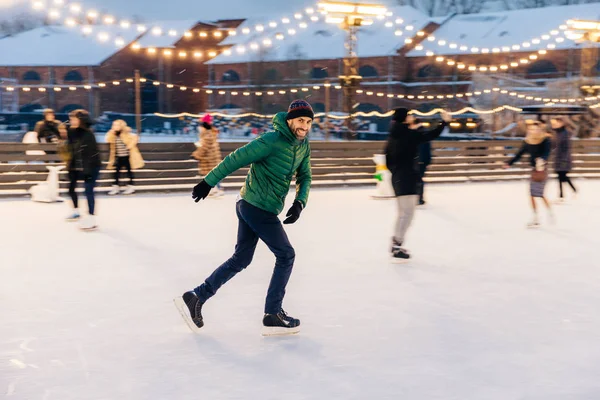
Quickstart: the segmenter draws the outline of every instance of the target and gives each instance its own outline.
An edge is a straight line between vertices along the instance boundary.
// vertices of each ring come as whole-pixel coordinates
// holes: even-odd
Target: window
[[[20,107],[19,111],[25,113],[27,113],[39,111],[43,110],[45,107],[39,104],[35,103],[33,104],[28,104]]]
[[[326,68],[318,67],[313,67],[311,71],[311,75],[310,75],[312,79],[323,79],[329,77],[328,72]]]
[[[75,70],[70,70],[64,77],[64,81],[67,82],[83,82],[83,76],[79,72]]]
[[[312,107],[315,113],[321,113],[325,112],[325,104],[320,102],[312,104]]]
[[[77,104],[69,104],[63,107],[62,108],[60,112],[63,113],[68,113],[75,110],[79,109],[83,109],[85,108],[81,105]]]
[[[547,60],[539,60],[531,65],[527,70],[527,74],[530,75],[549,74],[558,72],[557,67],[551,62]]]
[[[230,103],[226,103],[228,104],[224,104],[218,107],[217,109],[240,109],[243,108],[238,105]]]
[[[158,111],[158,86],[155,86],[152,81],[158,80],[155,74],[147,74],[144,76],[147,80],[141,89],[142,114],[149,114],[154,113]]]
[[[373,77],[377,77],[379,76],[378,72],[373,66],[369,65],[364,65],[359,68],[359,75],[366,78]]]
[[[223,74],[222,78],[222,82],[226,82],[235,83],[240,82],[240,77],[238,73],[234,70],[228,70]]]
[[[270,69],[269,69],[265,72],[264,77],[265,81],[269,82],[273,82],[278,80],[279,75],[277,70],[273,68],[272,68]]]
[[[35,71],[28,71],[23,75],[22,80],[26,82],[30,82],[37,81],[37,82],[41,81],[41,78],[39,74]]]
[[[442,76],[442,72],[437,66],[431,65],[425,65],[418,70],[417,76],[420,78],[431,78],[440,77]]]

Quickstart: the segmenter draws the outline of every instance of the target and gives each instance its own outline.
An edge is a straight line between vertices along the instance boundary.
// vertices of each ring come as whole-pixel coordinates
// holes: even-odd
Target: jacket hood
[[[283,135],[290,142],[295,144],[302,143],[305,139],[299,140],[291,131],[287,123],[287,112],[279,112],[274,116],[272,121],[274,129]]]

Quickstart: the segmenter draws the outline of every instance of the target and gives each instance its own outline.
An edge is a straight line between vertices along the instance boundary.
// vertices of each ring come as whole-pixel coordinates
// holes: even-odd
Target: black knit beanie
[[[294,100],[290,105],[288,109],[288,113],[286,119],[287,120],[293,119],[301,117],[308,117],[314,120],[314,112],[310,104],[304,100]]]

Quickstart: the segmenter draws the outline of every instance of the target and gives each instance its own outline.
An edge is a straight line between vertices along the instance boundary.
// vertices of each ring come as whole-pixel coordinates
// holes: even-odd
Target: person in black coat
[[[38,141],[41,143],[57,143],[60,137],[59,128],[60,122],[56,120],[54,110],[50,109],[46,109],[43,114],[45,118],[41,121],[37,122],[34,129],[38,136]]]
[[[563,183],[567,183],[576,194],[577,190],[571,181],[568,175],[572,167],[571,142],[570,134],[566,128],[564,121],[560,118],[555,119],[551,119],[551,126],[555,133],[555,148],[556,153],[554,159],[554,169],[557,173],[559,182],[559,193],[560,201],[564,200],[563,191]]]
[[[418,162],[419,147],[422,143],[431,141],[440,136],[447,124],[451,119],[450,114],[442,113],[442,123],[436,128],[427,132],[422,132],[409,128],[415,121],[415,117],[409,113],[407,108],[399,108],[395,110],[385,151],[387,168],[392,173],[392,183],[397,200],[399,212],[394,236],[392,240],[392,257],[398,261],[407,261],[411,256],[401,247],[404,241],[405,235],[412,221],[418,200],[420,177]]]
[[[96,228],[95,213],[95,202],[94,189],[99,173],[101,165],[100,155],[95,136],[91,128],[92,124],[91,118],[88,112],[84,110],[75,110],[69,114],[70,124],[67,135],[68,135],[67,143],[70,150],[70,158],[67,164],[70,184],[69,185],[69,194],[72,200],[74,211],[67,219],[69,221],[76,221],[80,219],[80,214],[78,208],[78,197],[76,191],[77,182],[80,180],[84,181],[85,189],[85,194],[87,199],[89,216],[81,221],[81,228],[85,230],[91,230]]]
[[[547,180],[547,164],[551,151],[551,143],[550,136],[546,131],[541,121],[534,121],[527,121],[527,133],[524,141],[521,147],[517,153],[509,162],[505,164],[505,168],[508,168],[518,161],[525,154],[529,154],[530,158],[529,162],[532,169],[530,184],[530,189],[531,203],[534,214],[532,221],[527,226],[531,228],[539,227],[539,222],[536,202],[535,198],[541,198],[546,206],[548,210],[551,222],[554,223],[554,215],[548,201],[544,196],[544,191]]]

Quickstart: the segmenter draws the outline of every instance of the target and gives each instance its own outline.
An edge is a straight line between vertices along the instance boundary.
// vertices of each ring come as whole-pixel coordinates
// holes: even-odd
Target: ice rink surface
[[[232,254],[236,233],[235,194],[195,204],[188,194],[98,198],[98,232],[85,233],[63,220],[69,211],[66,204],[37,204],[27,200],[0,201],[0,321],[0,396],[8,399],[55,400],[244,399],[571,400],[600,399],[600,181],[576,181],[582,192],[578,199],[556,207],[557,225],[548,227],[544,213],[539,231],[524,228],[530,216],[526,182],[475,184],[431,185],[427,188],[428,207],[418,211],[406,245],[415,258],[409,265],[392,265],[387,253],[396,208],[393,200],[371,200],[372,189],[314,189],[299,222],[286,228],[298,256],[283,307],[302,322],[302,332],[294,337],[263,338],[260,333],[264,298],[275,258],[261,243],[251,266],[223,287],[204,307],[205,325],[201,334],[192,334],[179,315],[171,299],[194,287]],[[546,188],[552,200],[556,197],[556,182]]]

